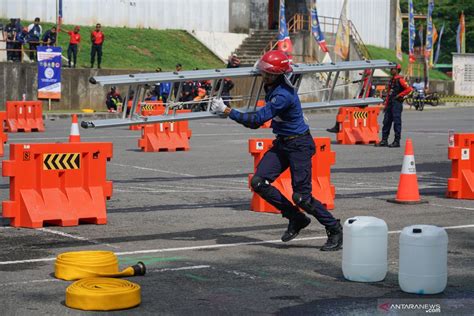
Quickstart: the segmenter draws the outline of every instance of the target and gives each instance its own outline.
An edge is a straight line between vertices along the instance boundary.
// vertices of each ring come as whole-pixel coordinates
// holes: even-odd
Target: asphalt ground
[[[474,132],[474,107],[453,108],[428,106],[424,112],[405,110],[403,114],[403,142],[408,137],[413,139],[420,192],[428,204],[402,205],[387,203],[386,199],[395,197],[403,157],[404,149],[377,148],[363,145],[339,145],[334,142],[336,136],[325,131],[335,120],[335,113],[307,113],[313,137],[332,137],[331,149],[336,152],[336,163],[332,169],[332,182],[336,185],[335,216],[343,221],[351,216],[368,215],[384,219],[389,227],[388,274],[384,281],[375,283],[357,283],[344,280],[341,268],[342,252],[320,252],[319,248],[326,240],[324,229],[316,220],[294,240],[288,243],[280,243],[280,237],[287,225],[286,220],[275,214],[249,212],[250,193],[247,183],[249,173],[253,171],[253,160],[248,151],[248,138],[272,137],[270,130],[248,130],[229,120],[213,119],[189,122],[193,133],[190,152],[141,153],[136,146],[140,132],[119,128],[81,131],[82,140],[89,142],[113,141],[115,154],[107,166],[108,179],[113,181],[114,192],[111,200],[107,202],[108,221],[106,225],[82,225],[75,227],[48,226],[41,229],[20,229],[8,227],[8,220],[1,219],[0,236],[0,306],[4,315],[74,315],[84,313],[64,306],[65,288],[72,283],[54,279],[54,258],[62,252],[98,249],[114,251],[118,254],[122,268],[140,261],[146,262],[148,272],[146,276],[128,278],[142,287],[142,302],[140,306],[119,313],[139,315],[242,315],[267,314],[290,315],[360,315],[381,313],[377,306],[393,299],[419,304],[425,302],[443,303],[441,313],[451,315],[473,314],[474,302],[474,204],[472,200],[445,199],[447,180],[451,173],[451,161],[447,159],[448,130],[453,129],[457,132]],[[401,292],[398,283],[398,239],[401,228],[415,224],[430,224],[446,227],[449,237],[448,267],[449,271],[448,286],[442,294],[421,296]],[[60,119],[46,122],[46,133],[10,134],[9,143],[66,142],[71,121]],[[0,188],[2,200],[9,199],[9,178],[2,178]],[[5,160],[10,153],[6,147]]]

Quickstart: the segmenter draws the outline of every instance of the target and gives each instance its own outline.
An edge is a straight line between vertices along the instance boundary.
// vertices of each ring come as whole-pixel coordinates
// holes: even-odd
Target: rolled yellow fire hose
[[[139,285],[126,280],[100,277],[90,277],[76,281],[66,289],[66,298],[65,302],[66,306],[77,309],[86,310],[99,310],[106,311],[130,308],[141,304],[141,290]]]
[[[111,277],[121,277],[143,275],[146,273],[146,267],[141,261],[135,265],[119,271],[118,259],[114,253],[109,251],[80,251],[78,252],[69,252],[58,255],[55,264],[55,277],[64,280],[78,280],[68,287],[66,291],[66,304],[68,307],[85,310],[115,310],[133,307],[139,305],[141,301],[140,286],[126,280],[114,279]]]

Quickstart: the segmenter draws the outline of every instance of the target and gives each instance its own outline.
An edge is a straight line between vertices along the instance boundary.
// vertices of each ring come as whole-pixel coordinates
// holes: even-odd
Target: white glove
[[[217,114],[223,114],[227,107],[221,97],[217,99],[213,99],[211,103],[211,112],[215,112]]]

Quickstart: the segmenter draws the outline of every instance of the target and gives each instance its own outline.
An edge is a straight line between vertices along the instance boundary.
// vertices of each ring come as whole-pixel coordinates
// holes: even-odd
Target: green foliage
[[[392,62],[399,63],[399,61],[396,57],[396,54],[394,50],[387,49],[374,46],[370,45],[367,45],[367,48],[373,59],[384,59]],[[430,79],[439,80],[452,80],[448,76],[441,72],[436,70],[431,69],[429,72]],[[408,66],[408,55],[403,53],[403,57],[402,68],[405,73]]]
[[[451,53],[457,52],[456,41],[457,28],[459,23],[459,15],[464,11],[466,27],[466,52],[474,53],[474,18],[474,1],[470,0],[435,0],[435,4],[433,14],[433,21],[439,33],[444,22],[445,28],[442,38],[440,55],[438,63],[452,64],[452,57]],[[413,0],[415,14],[421,14],[426,15],[428,8],[428,0]],[[408,52],[408,20],[404,18],[404,27],[402,37],[402,48],[404,52]],[[400,4],[402,13],[408,13],[408,0],[400,0]],[[416,19],[415,26],[417,29],[420,23],[423,25],[426,39],[426,20]],[[434,49],[438,46],[436,42]]]
[[[198,69],[223,68],[224,64],[208,49],[185,31],[179,30],[161,30],[112,27],[102,26],[105,37],[105,41],[103,45],[103,55],[102,68],[154,70],[159,66],[164,71],[171,71],[175,69],[176,63],[181,63],[184,70]],[[78,58],[78,67],[90,67],[90,56],[91,44],[90,35],[96,25],[90,27],[82,26],[80,32],[82,38]],[[58,46],[63,47],[63,56],[67,57],[67,50],[69,39],[68,33],[60,32]],[[44,32],[52,27],[52,23],[41,23]],[[63,25],[62,30],[73,30],[73,25]],[[24,26],[32,22],[21,21]],[[7,19],[0,22],[8,23]]]

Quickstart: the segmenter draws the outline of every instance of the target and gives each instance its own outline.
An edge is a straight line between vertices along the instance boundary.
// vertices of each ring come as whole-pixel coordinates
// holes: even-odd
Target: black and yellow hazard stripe
[[[80,169],[81,154],[77,153],[50,153],[48,154],[43,154],[43,170],[67,170]]]
[[[141,107],[142,111],[151,111],[155,110],[155,105],[153,104],[143,104]]]
[[[469,96],[451,95],[444,95],[440,94],[439,97],[440,101],[445,102],[474,102],[474,96]]]
[[[355,119],[367,119],[368,117],[368,112],[362,111],[357,111],[353,113],[354,120]]]

